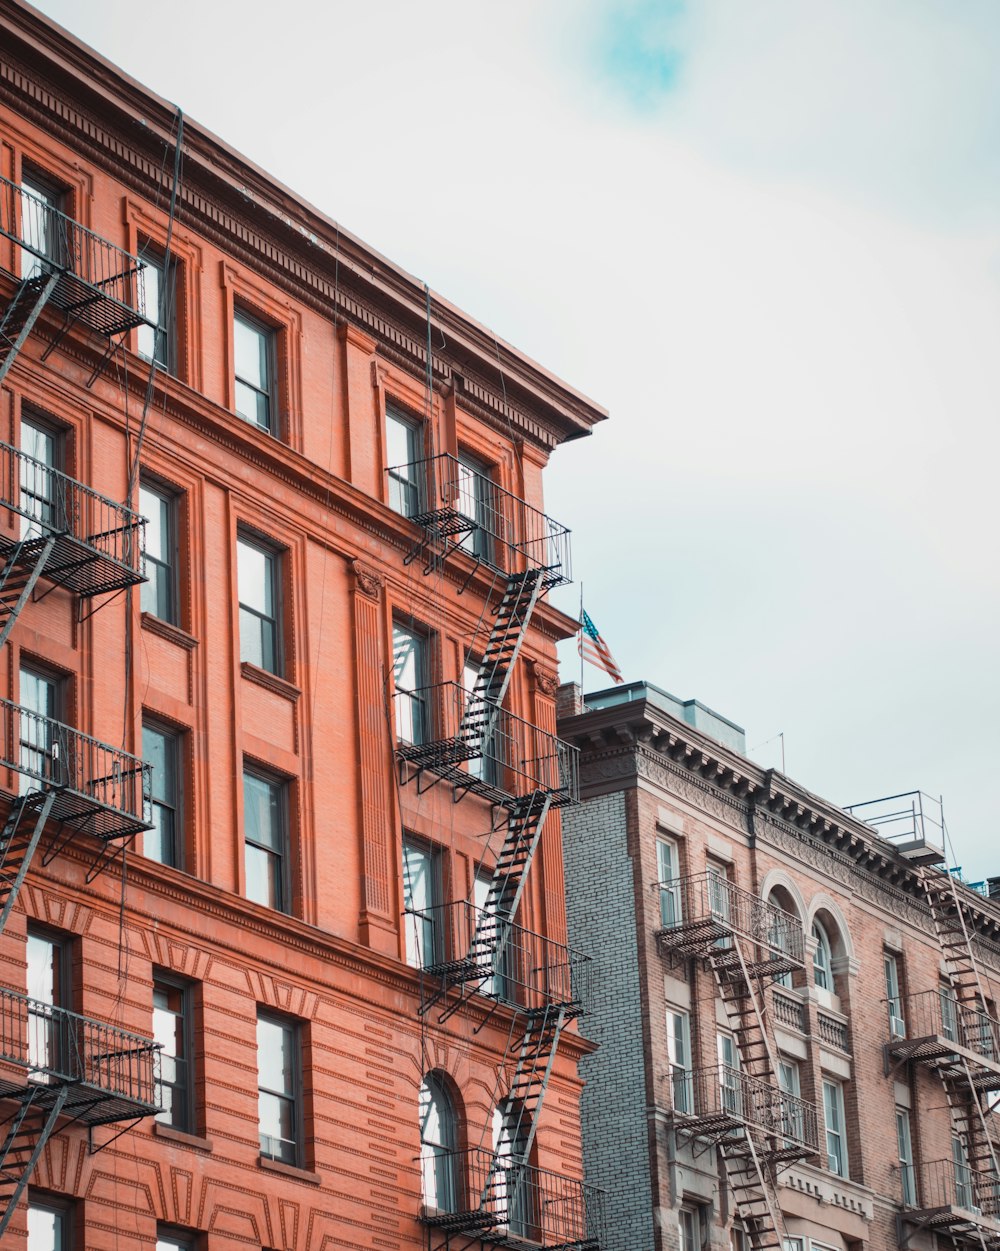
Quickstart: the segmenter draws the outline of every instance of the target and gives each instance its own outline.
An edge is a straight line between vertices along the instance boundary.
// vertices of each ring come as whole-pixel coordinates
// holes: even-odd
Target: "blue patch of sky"
[[[645,112],[658,108],[676,88],[683,68],[684,57],[680,45],[680,26],[687,7],[685,0],[611,0],[604,7],[596,31],[596,57],[606,79],[633,107]]]

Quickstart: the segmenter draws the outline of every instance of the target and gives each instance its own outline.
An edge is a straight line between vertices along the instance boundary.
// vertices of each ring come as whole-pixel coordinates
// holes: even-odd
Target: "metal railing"
[[[45,567],[44,577],[86,595],[135,584],[143,579],[145,518],[127,506],[107,498],[64,473],[5,442],[0,442],[0,496],[5,507],[22,517],[19,540],[0,537],[0,544],[9,549],[22,539],[53,534],[61,536]]]
[[[110,1099],[121,1101],[149,1113],[157,1112],[157,1071],[161,1044],[110,1024],[100,1022],[7,989],[0,989],[0,1061],[26,1069],[30,1082],[81,1085]]]
[[[774,1020],[777,1025],[795,1029],[800,1032],[806,1032],[806,1022],[804,1005],[801,1000],[774,989],[773,994],[773,1010]]]
[[[975,1169],[954,1159],[940,1159],[935,1161],[898,1166],[900,1191],[899,1200],[904,1207],[924,1212],[946,1209],[953,1209],[970,1215],[974,1221],[983,1217],[993,1222],[1000,1220],[1000,1180],[987,1171]]]
[[[60,821],[77,822],[101,839],[118,838],[151,828],[148,818],[151,808],[151,766],[125,751],[102,742],[60,722],[5,699],[0,699],[0,766],[38,783],[40,788],[57,791],[51,815]]]
[[[463,899],[420,911],[408,909],[406,924],[420,924],[425,975],[441,977],[452,984],[479,983],[478,991],[503,1003],[529,1011],[550,1006],[563,1006],[578,1015],[587,1001],[591,971],[590,957]]]
[[[413,691],[397,690],[394,695],[398,758],[428,770],[500,803],[537,791],[549,791],[554,805],[576,802],[579,794],[579,750],[480,696],[473,696],[458,682],[445,682]]]
[[[829,1014],[820,1010],[817,1014],[817,1033],[821,1043],[845,1052],[850,1052],[848,1029],[846,1020]]]
[[[34,274],[58,272],[60,276],[50,298],[56,306],[108,337],[141,324],[157,325],[157,310],[147,309],[143,267],[138,258],[79,224],[53,205],[6,178],[0,177],[0,233],[20,248],[20,278],[28,278]]]
[[[546,571],[543,583],[547,588],[571,582],[570,530],[450,454],[443,454],[387,469],[394,506],[434,536],[454,544],[491,569],[506,573],[535,568]]]
[[[812,1152],[818,1151],[818,1121],[816,1107],[798,1096],[728,1065],[715,1065],[707,1068],[688,1070],[673,1066],[668,1076],[673,1111],[678,1120],[688,1121],[693,1132],[727,1133],[736,1125],[754,1127],[777,1139],[786,1147],[797,1146]]]
[[[653,890],[659,893],[660,916],[659,938],[668,946],[692,953],[703,950],[726,936],[735,935],[749,940],[761,949],[769,963],[790,969],[804,966],[805,940],[801,923],[797,917],[737,886],[719,873],[707,871],[652,884]]]
[[[917,790],[845,806],[844,810],[873,828],[879,836],[903,851],[916,851],[924,847],[943,850],[945,832],[942,801]]]
[[[491,1245],[519,1247],[529,1242],[541,1250],[558,1247],[561,1251],[595,1251],[605,1243],[604,1192],[577,1179],[531,1166],[511,1155],[495,1154],[482,1148],[439,1154],[436,1163],[439,1173],[450,1172],[454,1211],[425,1206],[421,1217],[426,1224],[456,1232],[488,1231]]]
[[[955,1044],[1000,1067],[1000,1025],[995,1018],[981,1010],[960,1002],[949,988],[941,987],[899,998],[891,1005],[886,1001],[890,1047],[909,1049],[922,1039],[938,1038]]]

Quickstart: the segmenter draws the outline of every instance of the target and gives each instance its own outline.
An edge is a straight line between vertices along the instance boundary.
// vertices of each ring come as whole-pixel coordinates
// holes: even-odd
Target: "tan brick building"
[[[561,687],[560,734],[580,747],[583,804],[564,819],[570,941],[595,952],[592,1010],[581,1028],[600,1048],[583,1061],[585,1164],[589,1180],[608,1188],[610,1247],[620,1251],[689,1251],[703,1246],[807,1251],[1000,1246],[1000,1190],[996,1170],[1000,1117],[991,1110],[1000,1089],[1000,1049],[994,997],[1000,974],[1000,905],[942,870],[940,808],[921,795],[899,796],[846,812],[746,758],[741,729],[692,701],[683,704],[654,686],[641,683],[589,696],[581,711],[577,687]]]

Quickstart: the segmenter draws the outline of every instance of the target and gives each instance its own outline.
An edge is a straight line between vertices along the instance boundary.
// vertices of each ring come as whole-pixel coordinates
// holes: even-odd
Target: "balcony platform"
[[[940,1078],[986,1092],[1000,1090],[1000,1024],[990,1015],[957,1000],[943,990],[932,989],[899,999],[901,1018],[905,1023],[906,1036],[892,1036],[885,1044],[887,1072],[908,1062],[918,1063],[936,1072]]]

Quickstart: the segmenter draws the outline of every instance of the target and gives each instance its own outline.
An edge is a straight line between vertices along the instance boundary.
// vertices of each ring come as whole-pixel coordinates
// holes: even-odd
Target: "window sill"
[[[211,1153],[214,1149],[211,1141],[189,1132],[180,1130],[175,1127],[155,1120],[152,1127],[154,1135],[201,1152]]]
[[[259,1163],[260,1167],[287,1177],[314,1185],[321,1185],[321,1178],[319,1174],[267,1157],[259,1156]]]
[[[290,682],[247,661],[242,661],[240,666],[243,677],[266,689],[270,690],[294,702],[299,699],[301,692],[299,688]]]
[[[180,627],[156,617],[154,614],[145,611],[141,613],[141,627],[188,650],[192,650],[198,645],[198,640]]]

